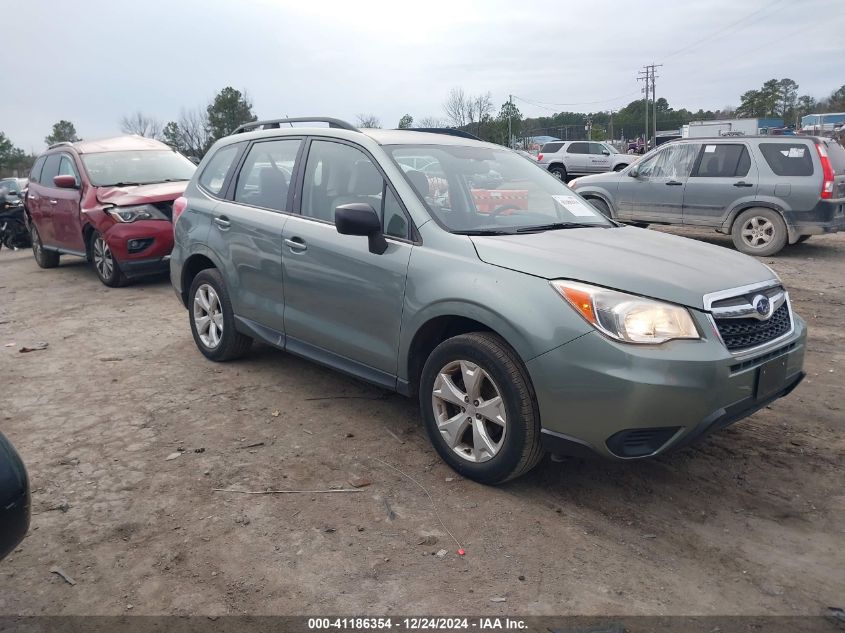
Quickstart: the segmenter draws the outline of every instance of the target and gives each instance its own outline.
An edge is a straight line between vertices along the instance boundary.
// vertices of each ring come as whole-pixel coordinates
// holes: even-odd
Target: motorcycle
[[[20,248],[27,248],[31,246],[30,234],[25,221],[24,205],[20,204],[0,210],[0,249],[3,246],[11,250],[16,250]]]

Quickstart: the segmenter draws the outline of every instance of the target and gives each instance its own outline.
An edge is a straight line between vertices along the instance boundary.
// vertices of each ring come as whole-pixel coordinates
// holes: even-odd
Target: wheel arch
[[[442,342],[457,335],[473,332],[490,332],[502,338],[515,352],[522,361],[526,360],[520,349],[525,350],[527,343],[520,340],[518,335],[501,320],[490,314],[483,314],[477,310],[456,308],[454,305],[450,311],[426,317],[414,330],[413,335],[405,339],[408,343],[400,348],[400,374],[398,382],[398,391],[411,397],[417,393],[421,374],[426,361],[434,349]]]
[[[213,258],[209,253],[203,252],[195,252],[185,259],[181,270],[180,277],[181,287],[179,293],[183,303],[187,308],[188,304],[188,293],[195,277],[203,270],[213,268],[221,270],[221,266]]]

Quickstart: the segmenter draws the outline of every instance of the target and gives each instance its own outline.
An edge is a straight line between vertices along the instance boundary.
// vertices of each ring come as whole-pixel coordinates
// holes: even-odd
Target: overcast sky
[[[485,1],[431,0],[424,2],[241,0],[147,0],[135,3],[110,0],[83,0],[59,5],[53,0],[28,0],[14,6],[14,22],[4,21],[2,57],[6,80],[0,101],[0,130],[24,150],[40,152],[53,123],[61,119],[73,121],[80,136],[90,139],[118,134],[121,116],[139,110],[164,122],[177,118],[180,108],[204,105],[226,85],[248,90],[259,118],[329,114],[355,122],[356,113],[373,113],[392,128],[406,111],[417,118],[443,115],[441,104],[451,87],[460,86],[470,93],[491,92],[496,109],[512,94],[547,108],[516,100],[524,115],[536,116],[564,110],[595,111],[621,107],[640,95],[636,74],[643,64],[660,63],[656,91],[674,107],[714,109],[739,103],[739,95],[771,78],[790,77],[799,83],[799,93],[823,97],[845,83],[845,8],[844,0],[674,0],[647,2],[637,0],[536,2],[532,0]]]

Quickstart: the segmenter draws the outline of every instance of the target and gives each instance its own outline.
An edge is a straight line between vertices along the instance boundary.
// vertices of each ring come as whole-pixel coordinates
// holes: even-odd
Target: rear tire
[[[787,243],[787,226],[779,213],[771,209],[763,208],[753,208],[742,212],[734,221],[731,231],[732,239],[737,250],[746,254],[762,257],[774,255],[784,248]]]
[[[567,182],[568,176],[566,168],[562,165],[554,165],[549,168],[549,172],[559,179],[563,182]]]
[[[498,484],[525,474],[537,464],[544,454],[541,444],[539,412],[535,394],[525,367],[514,350],[500,336],[487,332],[476,332],[453,337],[440,344],[427,359],[421,375],[419,396],[424,424],[430,440],[441,458],[461,475],[484,484]]]
[[[235,327],[235,320],[230,297],[222,276],[216,268],[207,268],[197,274],[190,287],[188,298],[188,308],[191,331],[195,342],[202,354],[212,361],[221,362],[236,359],[247,353],[252,345],[253,339],[238,332]]]
[[[35,260],[39,267],[46,269],[59,266],[60,256],[58,252],[45,250],[41,241],[40,236],[35,226],[32,224],[30,234],[31,236],[32,248]]]

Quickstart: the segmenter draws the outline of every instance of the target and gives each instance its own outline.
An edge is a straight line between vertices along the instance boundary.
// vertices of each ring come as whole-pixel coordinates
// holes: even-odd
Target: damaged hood
[[[96,189],[97,200],[101,203],[119,206],[135,205],[174,200],[182,194],[188,186],[188,181],[178,181],[131,186],[117,187],[101,186]]]
[[[774,275],[766,266],[751,257],[729,249],[678,236],[632,227],[613,228],[576,228],[521,235],[471,237],[480,259],[487,263],[548,279],[572,279],[696,308],[703,309],[703,295],[710,293],[774,279]]]

